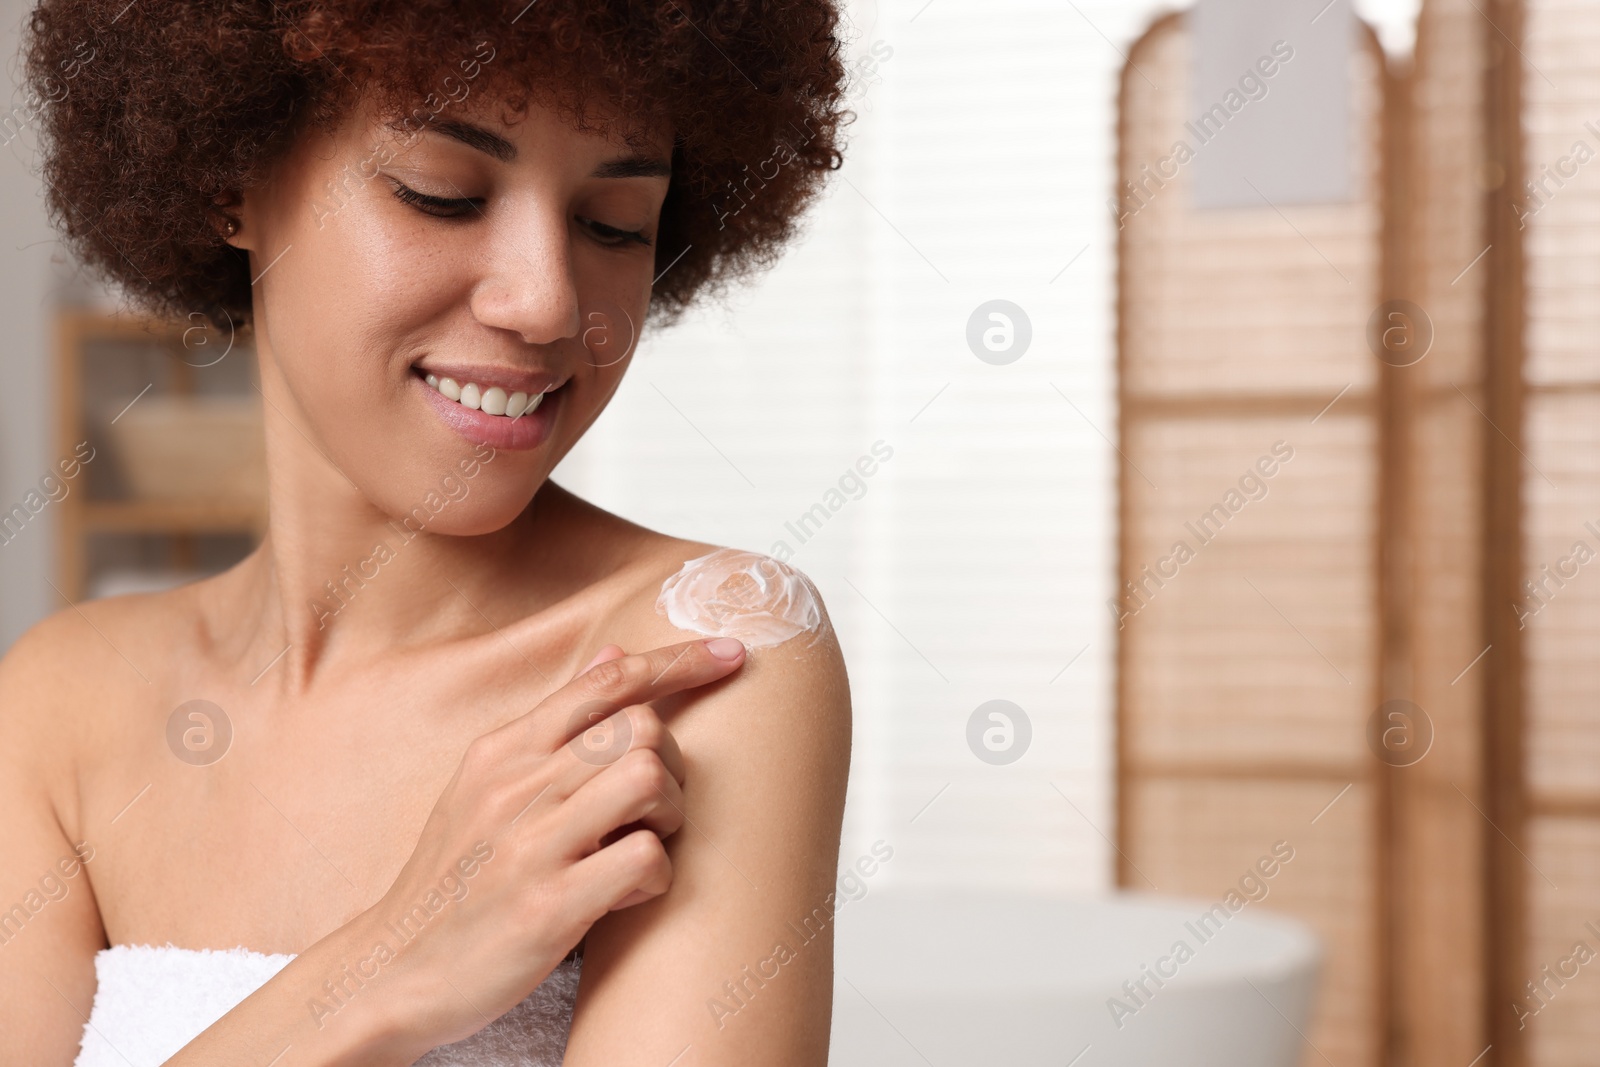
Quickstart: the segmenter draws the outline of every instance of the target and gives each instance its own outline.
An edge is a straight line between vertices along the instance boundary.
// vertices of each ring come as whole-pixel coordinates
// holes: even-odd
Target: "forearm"
[[[403,957],[383,966],[368,968],[371,978],[361,977],[362,964],[370,959],[376,936],[371,913],[363,913],[298,955],[277,974],[167,1061],[166,1067],[208,1067],[220,1063],[249,1063],[279,1067],[406,1067],[434,1046],[419,1022],[421,1014],[411,1010],[417,987]]]

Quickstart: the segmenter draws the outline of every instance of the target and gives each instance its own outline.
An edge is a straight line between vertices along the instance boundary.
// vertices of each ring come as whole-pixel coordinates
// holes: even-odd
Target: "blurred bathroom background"
[[[1600,618],[1600,388],[1600,113],[1600,0],[1202,0],[1192,8],[1144,0],[851,0],[852,108],[848,159],[781,265],[669,330],[645,334],[616,399],[556,478],[605,508],[681,536],[786,556],[821,587],[850,662],[856,727],[841,868],[834,1063],[842,1064],[1335,1064],[1339,1067],[1578,1067],[1599,1041],[1600,850],[1600,683],[1591,647]],[[28,116],[12,64],[0,191],[3,415],[0,419],[0,647],[68,602],[203,575],[248,552],[263,524],[247,353],[185,324],[134,323],[78,272],[44,223]],[[34,491],[83,440],[97,452],[58,500]],[[1,46],[13,55],[27,5],[5,0]]]

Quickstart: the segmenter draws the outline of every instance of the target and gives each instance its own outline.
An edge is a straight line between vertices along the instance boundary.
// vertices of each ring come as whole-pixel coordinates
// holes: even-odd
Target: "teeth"
[[[504,389],[496,386],[485,389],[472,382],[461,384],[448,377],[441,378],[433,374],[427,374],[424,378],[426,384],[448,399],[456,401],[469,409],[480,410],[487,414],[515,418],[530,414],[540,406],[545,394],[540,393],[530,396],[525,392],[514,392],[508,396]]]

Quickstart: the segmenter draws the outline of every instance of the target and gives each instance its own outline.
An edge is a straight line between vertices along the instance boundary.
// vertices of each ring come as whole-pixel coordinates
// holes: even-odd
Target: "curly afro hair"
[[[652,317],[671,322],[696,294],[770,264],[793,234],[797,219],[842,159],[842,128],[851,121],[836,0],[375,0],[218,0],[181,4],[147,0],[42,0],[31,15],[24,51],[27,84],[37,116],[48,211],[81,258],[155,312],[246,323],[252,306],[247,255],[222,241],[217,218],[311,126],[331,131],[363,92],[416,128],[452,101],[492,90],[514,112],[533,102],[557,108],[575,128],[620,132],[667,123],[674,132],[673,173],[659,228]]]

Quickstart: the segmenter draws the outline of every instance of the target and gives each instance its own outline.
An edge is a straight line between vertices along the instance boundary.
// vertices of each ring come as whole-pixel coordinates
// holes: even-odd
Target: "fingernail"
[[[606,650],[613,646],[608,645],[601,648],[580,673],[584,673],[598,665],[601,662]]]
[[[711,640],[705,642],[706,648],[714,657],[725,660],[735,660],[744,653],[744,646],[736,639],[724,637]]]

